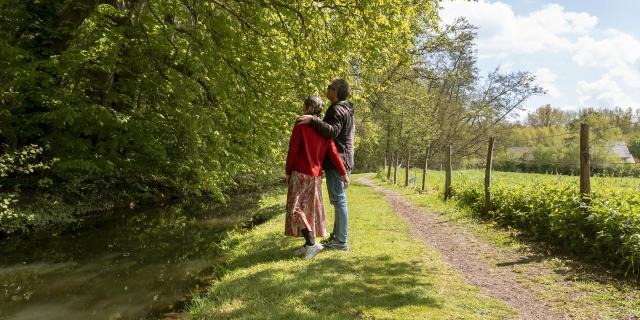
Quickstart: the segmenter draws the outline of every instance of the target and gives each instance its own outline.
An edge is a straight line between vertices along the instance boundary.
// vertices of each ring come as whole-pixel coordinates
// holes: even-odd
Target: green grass
[[[559,312],[571,314],[573,319],[625,319],[633,317],[640,317],[640,287],[635,280],[612,278],[607,271],[570,258],[548,254],[540,244],[524,241],[518,236],[520,232],[513,228],[497,226],[494,222],[479,218],[477,213],[456,201],[444,202],[442,196],[444,173],[435,171],[428,174],[427,178],[428,192],[424,194],[417,193],[415,189],[394,186],[379,178],[373,180],[378,184],[396,191],[416,205],[441,214],[451,223],[463,225],[477,236],[508,252],[517,253],[525,251],[533,254],[535,259],[519,264],[515,269],[518,281],[524,286],[530,289]],[[493,180],[516,185],[531,185],[537,182],[578,183],[578,177],[559,176],[538,174],[504,173],[497,172]],[[637,188],[640,178],[611,178],[597,177],[592,183],[594,187],[605,188],[619,188],[623,192]],[[480,170],[454,171],[453,180],[468,179],[482,181],[483,174]],[[421,172],[415,170],[417,178],[417,186],[420,187]],[[402,177],[398,173],[399,185],[404,184],[404,170]],[[492,261],[495,265],[500,262]],[[414,171],[409,176],[413,177]]]
[[[565,185],[574,185],[579,188],[579,176],[572,176],[549,174],[506,172],[493,171],[492,178],[493,183],[514,185],[521,186],[530,186],[536,184],[540,184],[551,183]],[[628,177],[617,177],[595,176],[591,178],[591,187],[593,192],[605,193],[612,190],[623,191],[633,191],[640,192],[640,178]],[[452,181],[454,185],[461,180],[484,185],[484,170],[454,170],[452,173]],[[444,171],[434,170],[428,170],[427,177],[427,186],[433,191],[441,191],[444,187]],[[409,179],[416,177],[416,183],[410,183],[410,187],[421,188],[422,170],[418,169],[411,169],[409,173]],[[405,169],[401,168],[398,172],[398,185],[403,186],[405,181]],[[386,171],[384,175],[386,178]]]
[[[485,212],[482,172],[478,170],[455,171],[452,183],[454,199],[463,206],[470,207],[478,215],[489,221],[493,221],[499,225],[516,228],[532,238],[550,244],[568,253],[596,260],[612,271],[640,279],[640,178],[622,178],[596,177],[592,179],[592,192],[587,202],[580,196],[578,178],[568,176],[497,172],[492,182],[492,210]],[[441,172],[433,172],[430,181],[443,181],[436,176]]]
[[[410,235],[410,227],[394,213],[381,194],[368,187],[355,183],[348,189],[350,242],[351,252],[322,251],[315,259],[307,261],[292,257],[292,253],[303,241],[299,238],[290,238],[283,235],[284,215],[280,215],[248,233],[235,235],[228,242],[230,248],[226,270],[221,277],[213,282],[206,292],[195,297],[187,311],[196,319],[455,319],[501,319],[514,317],[516,312],[501,301],[485,297],[477,288],[466,283],[449,267],[442,263],[438,254]],[[283,209],[284,195],[269,198],[263,206]],[[333,221],[333,209],[326,200],[328,223]],[[359,177],[354,174],[353,182]]]
[[[505,228],[496,229],[497,225],[493,222],[479,219],[475,213],[468,207],[460,206],[455,202],[447,202],[443,201],[443,194],[444,186],[440,186],[440,182],[444,183],[444,174],[440,175],[439,172],[428,173],[427,193],[416,192],[420,188],[421,179],[418,179],[415,189],[412,184],[407,188],[402,187],[404,179],[395,186],[378,177],[372,177],[372,180],[377,184],[400,193],[408,200],[418,207],[426,208],[432,211],[443,215],[449,223],[463,225],[467,228],[472,230],[475,234],[480,235],[490,243],[504,247],[509,247],[514,250],[521,251],[526,247],[514,237],[520,232],[517,229]]]

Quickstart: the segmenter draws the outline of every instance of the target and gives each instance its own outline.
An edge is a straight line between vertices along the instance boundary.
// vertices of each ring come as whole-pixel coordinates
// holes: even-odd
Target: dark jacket
[[[333,139],[347,170],[351,171],[354,166],[354,141],[355,129],[354,108],[351,102],[345,100],[336,102],[329,107],[326,112],[323,121],[318,117],[314,117],[310,123],[322,136]],[[326,156],[323,165],[324,169],[336,169]]]

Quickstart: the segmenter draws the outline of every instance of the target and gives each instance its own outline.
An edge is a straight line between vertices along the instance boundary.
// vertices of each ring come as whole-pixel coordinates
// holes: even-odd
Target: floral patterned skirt
[[[316,237],[326,237],[326,227],[322,196],[322,176],[315,177],[293,171],[290,177],[287,199],[285,226],[285,235],[290,236],[299,237],[303,236],[301,230],[306,229],[310,230],[312,235]]]

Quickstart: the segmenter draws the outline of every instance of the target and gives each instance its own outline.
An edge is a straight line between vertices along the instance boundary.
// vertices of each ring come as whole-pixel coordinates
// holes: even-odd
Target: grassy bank
[[[174,204],[188,206],[200,205],[204,207],[221,204],[223,199],[207,194],[192,195],[163,192],[130,192],[126,190],[102,190],[101,193],[75,194],[66,193],[63,189],[51,193],[37,192],[25,193],[3,205],[3,198],[7,195],[0,192],[0,241],[9,241],[13,239],[35,237],[53,237],[66,232],[73,232],[85,224],[109,215],[115,211],[130,210],[134,214],[142,209],[163,207]],[[226,197],[223,201],[228,202],[235,198],[251,199],[251,203],[260,194],[268,194],[282,187],[280,182],[274,180],[258,184],[245,184],[225,191]],[[252,223],[260,223],[264,218],[257,216]]]
[[[307,261],[292,257],[292,253],[303,240],[284,237],[283,232],[284,215],[280,215],[246,234],[233,236],[226,242],[230,249],[226,269],[218,280],[213,281],[207,292],[195,297],[188,310],[195,319],[351,319],[355,318],[396,319],[501,319],[513,316],[515,311],[499,301],[485,297],[478,289],[463,282],[457,274],[441,262],[440,256],[409,235],[408,225],[395,215],[381,194],[367,187],[354,183],[348,190],[350,217],[350,252],[322,252],[313,260]],[[269,199],[263,206],[272,206],[285,201],[284,194]],[[328,223],[333,221],[332,208],[326,200]],[[359,179],[356,174],[352,180]]]
[[[459,201],[443,201],[442,192],[444,181],[444,173],[434,171],[429,173],[427,178],[428,192],[423,194],[419,193],[413,188],[396,187],[380,178],[373,179],[376,183],[400,193],[408,200],[416,205],[441,214],[448,218],[448,222],[462,225],[477,236],[494,245],[507,254],[514,253],[528,252],[533,258],[518,263],[513,269],[517,274],[517,280],[534,292],[554,309],[561,313],[571,314],[574,319],[630,319],[640,316],[640,288],[634,280],[611,277],[608,271],[580,260],[575,256],[560,256],[547,253],[548,247],[537,242],[531,242],[522,237],[522,231],[508,226],[499,226],[496,222],[481,216],[471,207]],[[497,173],[497,181],[505,182],[509,178],[513,185],[530,185],[543,179],[551,180],[556,179],[557,183],[572,183],[578,177],[554,176],[535,174]],[[626,178],[597,178],[595,187],[618,184],[623,189],[632,188],[640,179]],[[481,179],[482,175],[478,170],[456,171],[453,176],[454,183],[463,179]],[[491,263],[497,265],[502,262],[489,257]],[[404,173],[401,179],[398,185],[404,185]],[[418,171],[416,176],[421,177]]]

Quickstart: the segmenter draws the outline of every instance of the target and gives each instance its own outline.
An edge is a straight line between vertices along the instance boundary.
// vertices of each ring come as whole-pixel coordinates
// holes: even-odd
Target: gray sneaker
[[[318,253],[324,249],[324,247],[318,243],[317,243],[312,246],[308,246],[305,254],[304,259],[308,260],[314,258]]]

